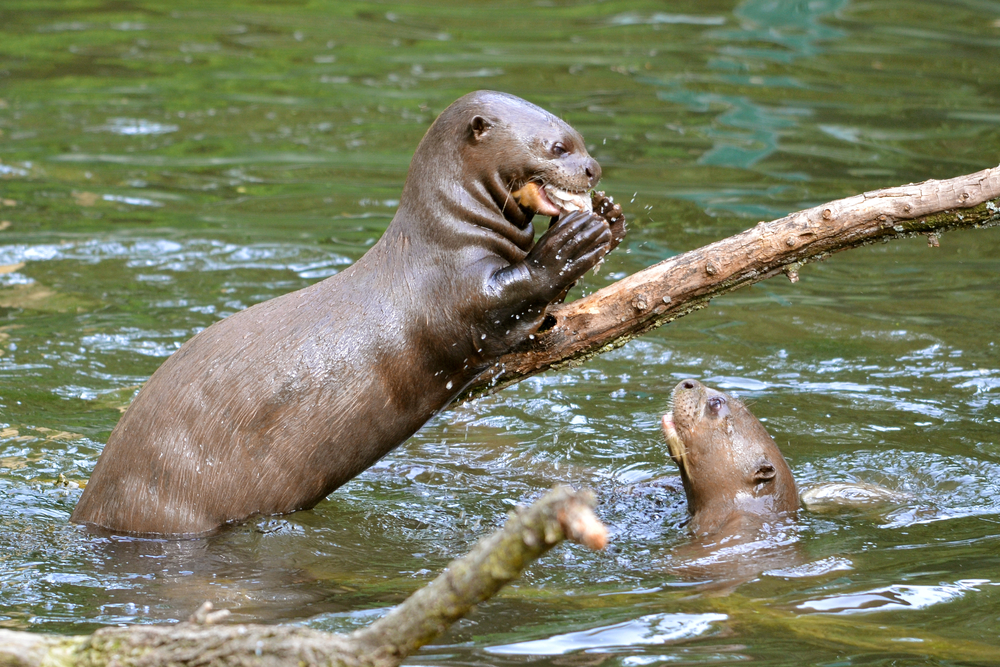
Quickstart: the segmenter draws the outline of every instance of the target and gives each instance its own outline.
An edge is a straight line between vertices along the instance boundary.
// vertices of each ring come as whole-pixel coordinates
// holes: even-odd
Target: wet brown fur
[[[663,429],[672,456],[679,467],[691,517],[688,529],[696,536],[745,531],[748,525],[795,514],[799,506],[798,494],[791,472],[778,447],[761,424],[739,400],[703,385],[695,380],[683,380],[673,390],[671,412],[663,417]]]
[[[587,153],[581,136],[563,121],[522,99],[482,90],[459,99],[438,117],[415,151],[396,216],[379,242],[352,266],[329,279],[230,316],[193,337],[156,371],[114,429],[71,520],[127,533],[198,534],[257,515],[280,514],[311,507],[408,438],[491,363],[539,328],[547,306],[604,256],[612,239],[608,223],[599,214],[565,213],[534,243],[531,208],[518,206],[509,194],[529,182],[550,182],[571,191],[589,190],[600,177],[600,167]]]

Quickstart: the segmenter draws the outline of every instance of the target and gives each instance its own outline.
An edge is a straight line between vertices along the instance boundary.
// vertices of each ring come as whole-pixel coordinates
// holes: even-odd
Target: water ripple
[[[72,260],[94,263],[112,259],[125,259],[129,268],[151,268],[181,273],[207,271],[228,271],[239,269],[289,270],[306,279],[322,278],[336,273],[340,267],[353,263],[351,258],[311,246],[298,246],[286,244],[265,244],[241,245],[215,240],[194,240],[176,241],[165,239],[142,239],[133,241],[92,240],[66,244],[16,244],[0,246],[0,265],[12,265],[24,262]]]
[[[179,127],[176,125],[160,123],[139,118],[110,118],[105,125],[93,128],[93,131],[104,131],[127,136],[156,135],[164,134],[178,131]]]
[[[644,616],[632,620],[587,630],[554,635],[545,639],[486,647],[486,653],[502,655],[536,655],[540,656],[563,655],[575,652],[593,653],[606,652],[612,649],[627,649],[632,646],[665,644],[693,638],[706,634],[712,630],[713,624],[727,620],[728,615],[715,613],[690,614],[684,613],[663,613]]]
[[[925,585],[906,585],[898,584],[866,591],[837,595],[804,602],[796,606],[801,610],[843,615],[876,612],[925,609],[937,605],[955,601],[963,597],[970,591],[978,592],[980,587],[987,585],[994,586],[999,585],[983,579],[958,580],[955,584]]]
[[[862,482],[876,484],[908,494],[912,499],[906,505],[887,514],[883,519],[882,528],[892,529],[964,517],[1000,514],[1000,464],[967,457],[897,450],[883,451],[860,450],[794,466],[795,479],[801,485],[837,482],[852,483]]]

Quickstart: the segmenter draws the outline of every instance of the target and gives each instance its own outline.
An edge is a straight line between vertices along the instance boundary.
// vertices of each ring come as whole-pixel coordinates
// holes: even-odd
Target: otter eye
[[[718,396],[714,396],[709,398],[707,402],[708,408],[714,413],[718,414],[726,403],[725,398]]]
[[[556,157],[561,157],[569,152],[563,143],[557,142],[551,147],[551,153]]]

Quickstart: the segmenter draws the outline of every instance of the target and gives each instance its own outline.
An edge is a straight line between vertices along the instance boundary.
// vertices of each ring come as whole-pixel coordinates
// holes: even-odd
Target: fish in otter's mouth
[[[530,182],[510,194],[514,200],[521,206],[537,213],[554,217],[558,216],[564,212],[584,211],[592,213],[593,207],[591,197],[587,190],[577,191],[571,191],[562,189],[550,184],[542,186],[534,182]]]

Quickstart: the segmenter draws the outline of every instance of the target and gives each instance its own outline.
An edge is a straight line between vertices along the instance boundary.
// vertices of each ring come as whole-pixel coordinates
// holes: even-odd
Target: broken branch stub
[[[210,604],[203,605],[186,623],[103,628],[88,636],[61,637],[0,629],[0,667],[39,667],[46,665],[101,667],[172,667],[213,665],[271,667],[301,666],[394,667],[420,647],[435,639],[476,604],[492,596],[533,561],[565,538],[595,549],[603,548],[607,531],[594,514],[594,493],[558,486],[530,506],[514,511],[502,528],[478,542],[468,555],[452,562],[441,575],[370,626],[345,636],[300,627],[219,624],[227,615],[225,611],[213,612]]]

